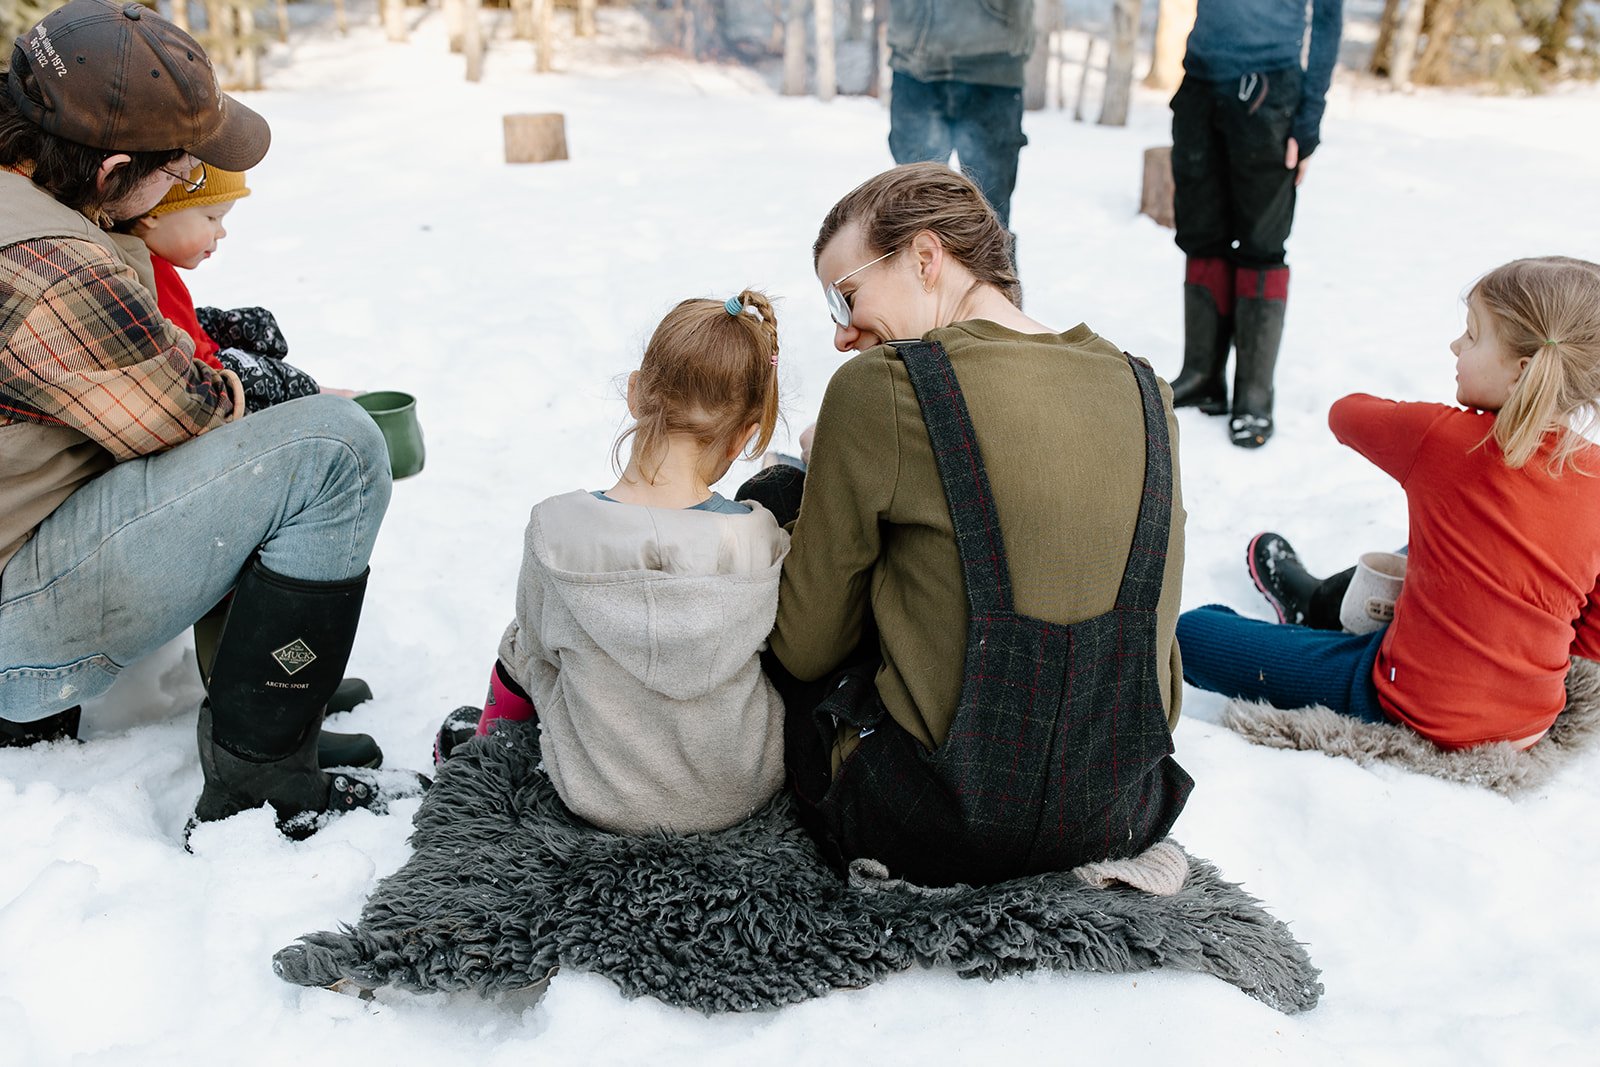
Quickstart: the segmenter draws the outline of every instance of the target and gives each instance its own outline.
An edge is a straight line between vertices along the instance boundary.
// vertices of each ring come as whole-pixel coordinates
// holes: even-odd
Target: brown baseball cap
[[[200,45],[192,37],[141,4],[108,0],[70,0],[17,39],[7,77],[9,93],[22,115],[53,135],[93,148],[114,152],[185,150],[209,165],[232,171],[246,171],[260,162],[270,145],[270,130],[264,118],[220,91],[212,66]]]

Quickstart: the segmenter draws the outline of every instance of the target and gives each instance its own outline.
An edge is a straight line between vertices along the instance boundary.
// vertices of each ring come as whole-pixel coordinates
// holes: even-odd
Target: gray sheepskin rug
[[[1287,712],[1257,701],[1232,700],[1225,706],[1220,722],[1256,744],[1274,748],[1315,751],[1351,759],[1363,765],[1385,763],[1446,780],[1488,788],[1512,796],[1541,787],[1567,762],[1595,745],[1600,735],[1600,665],[1584,659],[1574,659],[1566,681],[1568,702],[1544,738],[1524,751],[1502,742],[1455,750],[1440,748],[1407,727],[1397,724],[1373,724],[1346,717],[1320,705]]]
[[[1285,1014],[1311,1009],[1322,992],[1317,970],[1286,927],[1206,862],[1190,857],[1188,878],[1176,895],[1160,897],[1125,887],[1091,888],[1070,874],[1037,876],[989,887],[928,889],[889,879],[876,863],[857,861],[846,881],[824,864],[783,795],[737,827],[711,834],[623,837],[596,830],[571,816],[540,769],[533,728],[511,726],[455,750],[415,817],[412,858],[376,887],[355,926],[307,935],[274,955],[275,971],[287,981],[304,985],[493,993],[533,987],[560,966],[604,974],[629,997],[645,995],[707,1013],[769,1009],[850,988],[920,965],[985,979],[1043,969],[1127,973],[1162,967],[1211,974]]]

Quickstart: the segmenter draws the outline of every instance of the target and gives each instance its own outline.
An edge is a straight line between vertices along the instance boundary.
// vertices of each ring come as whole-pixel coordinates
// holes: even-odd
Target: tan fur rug
[[[1575,658],[1567,679],[1568,704],[1544,738],[1527,750],[1519,750],[1504,741],[1460,750],[1442,749],[1408,728],[1397,724],[1371,724],[1341,715],[1320,705],[1288,712],[1257,701],[1233,700],[1225,706],[1220,722],[1255,744],[1276,748],[1315,751],[1351,759],[1363,765],[1386,763],[1446,780],[1485,787],[1510,796],[1540,787],[1574,756],[1592,747],[1600,736],[1600,664]]]

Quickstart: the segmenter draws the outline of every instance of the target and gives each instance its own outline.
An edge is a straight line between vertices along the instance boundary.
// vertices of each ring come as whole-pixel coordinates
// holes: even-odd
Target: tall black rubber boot
[[[205,786],[194,811],[196,821],[215,821],[269,802],[286,834],[300,837],[315,831],[324,812],[371,806],[378,796],[370,783],[325,773],[317,761],[317,742],[326,702],[342,680],[361,610],[367,575],[338,582],[305,582],[276,574],[256,559],[247,567],[236,589],[211,668],[208,697],[199,716],[198,741]]]
[[[1187,261],[1184,289],[1185,346],[1183,368],[1171,384],[1174,407],[1196,406],[1207,415],[1225,414],[1229,408],[1225,372],[1234,330],[1232,310],[1233,269],[1225,260],[1214,257],[1192,257]]]
[[[364,733],[342,733],[325,729],[319,732],[317,749],[319,765],[324,768],[336,767],[377,768],[382,765],[383,752],[373,737]],[[197,662],[203,685],[208,685],[211,667],[232,596],[226,598],[193,625],[193,633]],[[372,698],[373,694],[366,682],[358,678],[345,678],[326,702],[325,714],[329,715],[348,710]]]
[[[1273,435],[1274,375],[1284,324],[1289,273],[1289,267],[1282,266],[1260,270],[1239,269],[1236,276],[1235,325],[1236,366],[1230,435],[1233,444],[1247,449],[1263,446]]]

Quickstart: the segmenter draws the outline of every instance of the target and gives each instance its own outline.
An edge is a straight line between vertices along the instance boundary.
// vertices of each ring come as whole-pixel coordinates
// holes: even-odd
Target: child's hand
[[[808,465],[810,461],[809,456],[815,433],[816,423],[811,423],[799,436],[799,440],[802,461]]]

